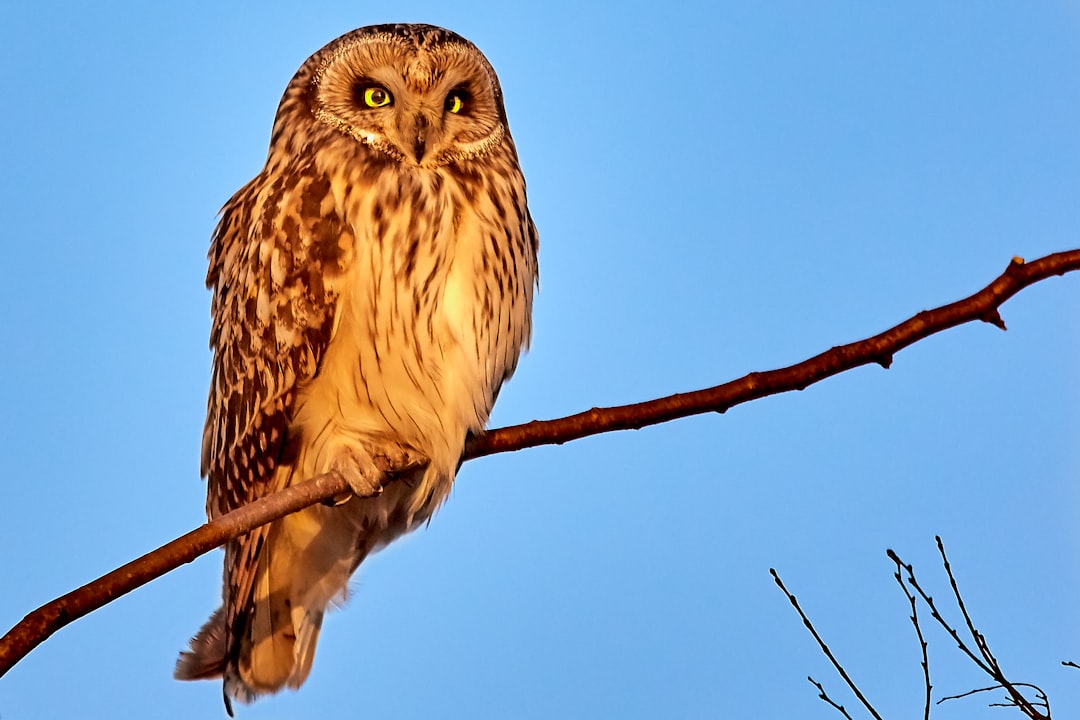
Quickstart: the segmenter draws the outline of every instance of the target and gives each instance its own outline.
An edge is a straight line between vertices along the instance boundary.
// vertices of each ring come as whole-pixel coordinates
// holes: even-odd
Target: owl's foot
[[[343,478],[353,493],[336,496],[326,504],[340,505],[355,497],[372,497],[380,494],[387,479],[409,473],[428,464],[429,459],[413,448],[395,444],[379,445],[370,452],[365,448],[350,448],[343,451],[331,470]]]

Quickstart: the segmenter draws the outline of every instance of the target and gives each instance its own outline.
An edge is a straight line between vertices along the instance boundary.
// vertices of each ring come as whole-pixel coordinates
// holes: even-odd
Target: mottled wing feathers
[[[213,518],[279,489],[270,486],[273,471],[281,459],[297,389],[314,375],[330,338],[337,298],[334,280],[344,274],[354,253],[352,234],[335,209],[330,182],[309,166],[283,173],[266,170],[234,195],[224,208],[211,245],[207,285],[213,292],[211,341],[214,357],[210,397],[203,439],[202,470],[209,482],[207,514]]]

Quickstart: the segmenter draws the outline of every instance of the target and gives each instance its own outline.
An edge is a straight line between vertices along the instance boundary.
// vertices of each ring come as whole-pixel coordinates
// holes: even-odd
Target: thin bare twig
[[[928,660],[928,644],[925,639],[918,620],[917,603],[916,596],[909,591],[902,577],[901,570],[906,570],[910,575],[911,571],[910,566],[902,566],[899,559],[895,554],[889,554],[897,566],[894,577],[908,601],[911,608],[911,614],[909,618],[914,627],[921,650],[921,663],[924,679],[924,720],[929,720],[932,703],[932,688]]]
[[[1044,708],[1046,712],[1045,717],[1040,714],[1034,717],[1040,717],[1050,718],[1050,708],[1047,696],[1043,690],[1037,686],[1029,683],[1012,683],[1016,687],[1026,687],[1034,690],[1038,700],[1030,704],[1036,707]],[[937,704],[947,701],[960,699],[982,693],[1005,689],[1001,684],[975,689],[957,695],[947,696],[940,699]],[[1009,702],[997,703],[989,703],[989,707],[1017,707],[1030,717],[1034,716],[1027,712],[1010,697]]]
[[[1080,269],[1080,249],[1049,255],[1029,263],[1015,257],[1003,273],[982,290],[962,300],[935,309],[922,312],[884,332],[861,341],[839,346],[792,366],[764,372],[756,372],[715,387],[625,406],[593,409],[561,419],[533,422],[491,431],[468,440],[463,460],[548,444],[559,444],[599,433],[643,427],[706,412],[724,412],[731,407],[770,395],[805,388],[826,378],[872,362],[888,368],[895,353],[935,333],[973,321],[983,321],[1005,329],[998,310],[1003,303],[1024,288],[1048,278]],[[0,640],[0,677],[55,631],[118,597],[256,527],[312,504],[349,492],[344,480],[320,477],[287,489],[288,499],[270,496],[214,521],[31,612]],[[241,521],[231,516],[243,512]]]
[[[834,668],[867,711],[877,720],[882,720],[881,716],[863,694],[833,654],[828,646],[816,630],[809,618],[802,609],[797,600],[796,596],[787,589],[775,569],[770,568],[770,572],[776,584],[786,596],[802,620],[804,625],[817,642],[820,648],[832,664]],[[810,681],[816,685],[821,692],[820,697],[834,707],[840,710],[846,717],[850,717],[842,706],[838,705],[829,698],[822,687],[811,678]]]
[[[983,634],[977,630],[967,609],[959,589],[940,536],[935,536],[935,541],[955,599],[969,632],[976,644],[985,662],[993,669],[1000,671],[997,659],[991,652]]]

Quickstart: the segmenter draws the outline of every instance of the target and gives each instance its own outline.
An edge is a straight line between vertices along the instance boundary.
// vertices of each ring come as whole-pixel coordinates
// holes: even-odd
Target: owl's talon
[[[353,496],[363,498],[374,497],[382,493],[383,489],[383,480],[386,476],[383,472],[376,470],[373,472],[367,472],[359,471],[347,473],[343,473],[344,478],[352,491]]]
[[[429,465],[430,459],[415,449],[399,445],[395,445],[388,448],[380,448],[373,456],[373,462],[380,471],[391,476],[397,476]]]
[[[322,504],[327,507],[336,507],[344,504],[356,496],[351,492],[347,493],[343,493],[323,501]]]

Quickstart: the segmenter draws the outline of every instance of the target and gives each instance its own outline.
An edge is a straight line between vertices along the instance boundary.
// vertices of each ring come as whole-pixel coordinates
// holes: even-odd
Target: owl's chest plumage
[[[472,186],[441,170],[419,170],[380,177],[362,194],[344,180],[333,184],[334,195],[355,242],[350,267],[335,283],[338,299],[330,342],[315,377],[299,392],[295,421],[306,437],[362,442],[385,437],[409,444],[428,455],[437,474],[452,479],[467,434],[484,427],[500,386],[513,370],[521,350],[528,340],[532,287],[535,281],[535,258],[530,249],[531,222],[518,214],[510,187]],[[311,471],[320,472],[318,457],[313,457]]]

